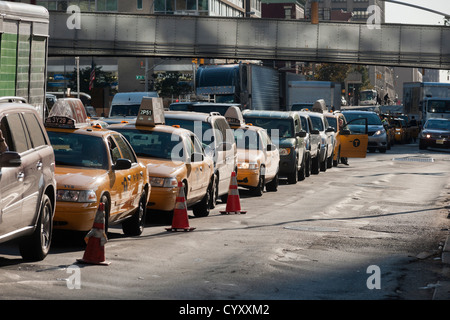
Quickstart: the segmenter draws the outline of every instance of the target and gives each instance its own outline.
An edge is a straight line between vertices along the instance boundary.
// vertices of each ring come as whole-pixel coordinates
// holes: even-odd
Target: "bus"
[[[0,25],[0,97],[3,101],[9,97],[20,97],[25,99],[27,103],[35,107],[38,113],[44,118],[46,85],[49,30],[49,14],[47,9],[41,6],[5,1],[0,1],[0,13],[2,17]]]

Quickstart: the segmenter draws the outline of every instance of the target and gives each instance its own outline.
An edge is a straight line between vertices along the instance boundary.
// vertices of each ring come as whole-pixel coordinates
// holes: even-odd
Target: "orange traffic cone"
[[[104,230],[105,226],[105,218],[104,203],[100,202],[94,221],[93,227],[88,233],[85,238],[87,245],[85,252],[82,259],[77,259],[78,262],[89,264],[104,265],[108,265],[111,263],[105,261],[105,253],[104,246],[107,242],[107,238]]]
[[[172,228],[166,228],[167,231],[191,231],[195,229],[195,228],[189,226],[188,218],[187,209],[185,198],[183,185],[181,181],[178,183],[179,193],[176,198],[176,202],[175,207],[173,214]]]
[[[236,174],[233,170],[230,182],[229,191],[227,200],[226,209],[225,211],[220,211],[222,215],[223,214],[236,213],[244,214],[248,211],[241,211],[241,209],[239,195],[237,181]]]

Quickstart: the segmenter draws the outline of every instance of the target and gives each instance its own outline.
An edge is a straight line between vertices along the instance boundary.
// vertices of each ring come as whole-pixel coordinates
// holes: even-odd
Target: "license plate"
[[[438,139],[440,140],[436,140],[436,144],[444,144],[445,139]]]

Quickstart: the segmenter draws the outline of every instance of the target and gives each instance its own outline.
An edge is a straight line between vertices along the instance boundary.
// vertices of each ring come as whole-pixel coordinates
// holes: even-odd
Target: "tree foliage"
[[[110,87],[114,85],[117,81],[116,76],[111,72],[106,72],[102,70],[102,66],[95,66],[95,73],[94,88],[101,88]],[[90,79],[91,67],[87,67],[85,68],[80,68],[80,92],[89,93],[89,87]],[[77,91],[77,71],[75,68],[73,73],[69,74],[68,79],[69,77],[69,86],[73,91]]]

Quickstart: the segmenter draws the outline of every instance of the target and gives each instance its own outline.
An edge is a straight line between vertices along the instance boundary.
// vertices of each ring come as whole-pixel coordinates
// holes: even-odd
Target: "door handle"
[[[38,170],[41,170],[43,166],[43,165],[42,161],[38,161],[36,166]]]
[[[17,176],[17,178],[19,181],[23,181],[25,175],[24,172],[19,172]]]

